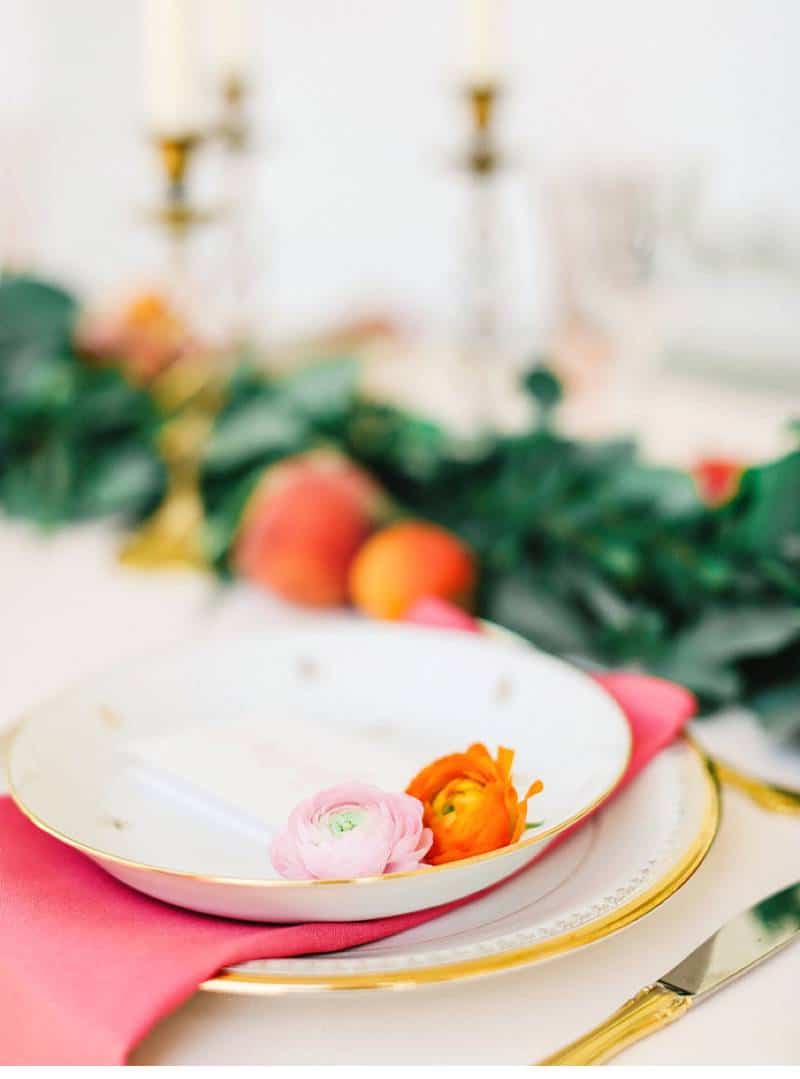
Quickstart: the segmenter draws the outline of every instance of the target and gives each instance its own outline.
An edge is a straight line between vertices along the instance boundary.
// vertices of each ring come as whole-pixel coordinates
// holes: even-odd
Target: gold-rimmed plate
[[[640,920],[676,893],[703,862],[716,836],[721,816],[718,783],[706,759],[690,741],[681,739],[656,757],[632,783],[563,844],[501,887],[453,912],[386,940],[331,955],[247,962],[225,970],[201,988],[222,993],[273,994],[350,989],[402,989],[488,975],[547,960],[594,943]]]
[[[159,899],[212,914],[263,921],[350,920],[373,918],[430,907],[469,895],[511,875],[535,858],[560,831],[589,813],[615,787],[630,758],[630,729],[621,709],[591,679],[558,660],[505,641],[386,624],[330,621],[316,625],[184,645],[156,657],[128,662],[49,701],[29,714],[12,747],[9,764],[10,789],[18,805],[38,826],[89,855],[115,877]],[[288,881],[278,878],[268,860],[268,841],[299,799],[342,780],[360,779],[393,791],[403,789],[418,769],[437,756],[465,748],[474,740],[514,747],[517,788],[542,777],[546,788],[529,806],[529,828],[515,845],[455,863],[382,877],[324,881]]]
[[[721,781],[740,790],[759,806],[770,811],[795,815],[800,814],[800,750],[795,743],[782,742],[767,732],[754,714],[743,708],[729,710],[695,721],[691,726],[692,736],[702,749],[713,758]]]

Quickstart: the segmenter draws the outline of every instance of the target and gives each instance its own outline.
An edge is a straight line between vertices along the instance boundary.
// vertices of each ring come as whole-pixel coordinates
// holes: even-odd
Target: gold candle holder
[[[125,543],[120,553],[120,562],[140,568],[205,568],[207,564],[202,547],[203,506],[200,491],[202,450],[221,401],[220,381],[205,357],[201,360],[181,359],[155,379],[151,387],[154,398],[168,415],[175,414],[164,426],[158,443],[167,471],[167,488],[164,499],[156,511]],[[185,278],[187,245],[190,230],[215,218],[215,212],[196,208],[189,200],[188,182],[191,162],[203,138],[195,132],[181,135],[159,136],[155,139],[165,182],[164,202],[147,216],[164,228],[171,243],[172,255],[171,275],[173,288],[179,293],[187,291]]]
[[[188,180],[191,165],[197,150],[203,141],[199,133],[187,133],[182,135],[156,136],[155,142],[165,181],[165,191],[163,203],[149,214],[150,220],[162,225],[172,234],[183,235],[190,226],[209,219],[209,213],[201,211],[191,205],[188,194]]]
[[[465,286],[462,354],[468,383],[472,385],[474,421],[480,435],[494,428],[492,375],[499,350],[498,333],[499,321],[497,257],[497,234],[498,228],[496,179],[503,162],[496,140],[495,129],[496,110],[501,88],[496,83],[469,84],[464,91],[470,125],[469,142],[460,159],[460,166],[468,175],[471,187],[468,260]]]
[[[249,129],[246,116],[245,103],[247,96],[247,88],[245,83],[239,76],[231,75],[222,83],[222,119],[217,130],[218,135],[227,151],[235,153],[242,153],[247,149],[249,141]]]
[[[235,346],[244,344],[251,329],[252,313],[248,311],[248,299],[253,283],[259,276],[257,265],[259,253],[253,241],[256,209],[252,201],[258,185],[256,171],[257,163],[249,113],[250,85],[242,76],[231,73],[219,83],[220,118],[212,133],[222,149],[221,178],[228,202],[228,249],[226,258],[227,286],[229,293],[230,312],[227,329],[231,342]]]
[[[154,140],[164,180],[164,195],[160,205],[146,213],[147,220],[159,226],[165,231],[169,244],[170,265],[169,269],[173,290],[179,294],[190,292],[187,282],[188,244],[191,232],[201,225],[212,222],[218,218],[219,211],[196,206],[190,198],[189,181],[192,164],[205,139],[201,132],[191,131],[182,134],[156,135]]]
[[[220,382],[206,366],[179,364],[159,376],[152,388],[156,400],[168,411],[176,411],[175,417],[165,424],[158,444],[167,469],[167,490],[163,501],[156,511],[125,543],[120,552],[120,561],[125,565],[143,569],[170,568],[207,569],[208,565],[202,542],[204,512],[200,489],[202,451],[223,398]]]
[[[467,86],[467,97],[472,123],[472,141],[467,160],[468,167],[475,175],[484,176],[493,173],[499,165],[499,157],[496,147],[493,128],[496,111],[496,105],[499,95],[499,87],[495,84],[487,83]]]

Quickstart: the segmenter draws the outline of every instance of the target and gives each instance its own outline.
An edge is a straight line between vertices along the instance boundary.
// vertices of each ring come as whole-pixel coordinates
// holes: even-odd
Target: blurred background
[[[402,335],[402,372],[387,358],[373,379],[401,396],[412,390],[430,410],[447,414],[452,378],[437,375],[463,332],[475,253],[475,180],[461,163],[470,141],[470,116],[463,90],[478,63],[501,88],[493,131],[503,159],[493,178],[490,273],[502,336],[491,376],[546,354],[568,386],[564,423],[578,434],[637,433],[650,456],[682,463],[708,451],[759,460],[784,448],[784,422],[800,411],[800,208],[800,74],[793,54],[800,35],[800,7],[792,0],[675,0],[671,3],[497,0],[477,45],[474,9],[466,0],[328,0],[253,0],[230,6],[195,0],[191,106],[201,127],[218,115],[223,68],[233,55],[245,86],[248,141],[235,177],[214,147],[201,150],[192,172],[192,195],[200,206],[237,205],[238,233],[224,215],[197,234],[189,261],[195,311],[209,333],[246,332],[275,349],[338,325],[369,319]],[[154,128],[152,20],[148,5],[97,0],[0,0],[3,62],[0,76],[0,265],[60,278],[97,303],[170,275],[163,234],[143,221],[143,211],[161,195],[161,177],[150,137]],[[426,378],[408,380],[412,354]]]
[[[376,482],[397,512],[442,526],[473,552],[480,575],[475,611],[549,650],[609,665],[637,665],[695,689],[705,712],[745,700],[782,739],[800,731],[800,500],[800,137],[800,4],[795,0],[672,0],[671,4],[578,0],[126,0],[0,0],[0,558],[9,650],[26,652],[6,714],[16,716],[45,669],[53,688],[94,657],[112,659],[136,639],[169,634],[215,612],[228,627],[298,616],[276,601],[377,611],[352,593],[351,566],[382,523],[378,499],[356,497]],[[270,470],[293,460],[301,480],[276,541],[260,519],[285,513],[264,495]],[[132,579],[130,569],[189,567],[246,578],[226,593],[210,575]],[[347,484],[359,474],[341,521],[315,493],[317,481]],[[414,573],[429,562],[413,545],[403,553]],[[347,526],[340,558],[329,537]],[[312,456],[323,446],[339,464]]]

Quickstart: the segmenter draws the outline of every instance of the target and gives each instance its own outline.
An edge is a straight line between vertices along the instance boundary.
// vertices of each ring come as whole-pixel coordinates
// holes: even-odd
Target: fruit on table
[[[341,605],[346,601],[349,568],[355,553],[385,512],[386,501],[379,487],[368,474],[341,455],[330,451],[314,451],[291,459],[268,469],[248,502],[235,544],[234,565],[244,576],[275,591],[288,600],[304,605],[322,607]]]
[[[441,527],[423,521],[407,521],[391,525],[376,533],[364,544],[353,563],[350,574],[350,596],[356,606],[366,613],[378,618],[401,619],[416,602],[425,597],[437,597],[468,607],[472,595],[476,576],[474,558],[459,539]]]

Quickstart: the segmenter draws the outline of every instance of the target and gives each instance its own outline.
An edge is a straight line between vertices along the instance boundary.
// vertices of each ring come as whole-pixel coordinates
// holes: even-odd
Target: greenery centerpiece
[[[564,437],[556,426],[560,386],[546,368],[538,365],[525,379],[525,388],[538,402],[538,420],[525,433],[465,441],[426,418],[366,398],[359,392],[358,363],[344,358],[278,377],[245,362],[232,371],[222,392],[223,403],[202,450],[203,543],[209,563],[224,575],[236,571],[232,554],[243,513],[268,468],[307,451],[328,447],[368,471],[388,497],[394,514],[435,522],[461,539],[475,555],[479,569],[475,612],[520,633],[546,650],[594,664],[642,668],[688,686],[706,710],[745,700],[777,736],[800,736],[800,450],[743,471],[735,495],[721,505],[708,505],[690,474],[643,463],[631,441],[582,442]],[[74,344],[79,308],[74,298],[52,285],[24,277],[0,282],[0,502],[7,512],[51,526],[92,516],[123,514],[135,519],[157,506],[164,494],[165,476],[158,449],[160,430],[173,414],[115,366],[88,364]]]

